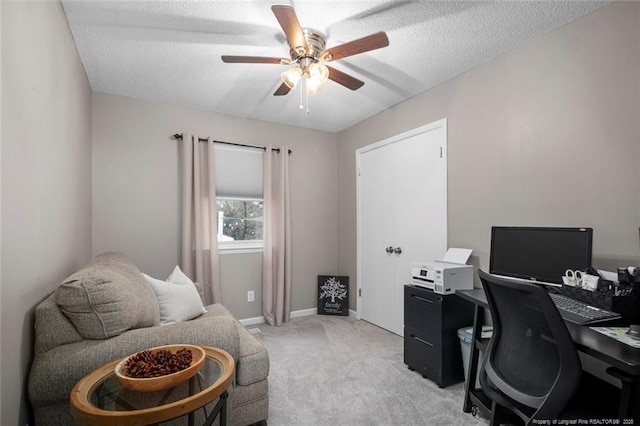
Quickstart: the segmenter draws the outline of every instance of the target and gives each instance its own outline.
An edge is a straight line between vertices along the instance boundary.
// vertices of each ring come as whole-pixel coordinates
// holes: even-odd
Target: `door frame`
[[[361,294],[362,284],[361,280],[362,274],[361,243],[361,217],[362,211],[361,200],[360,175],[361,156],[366,153],[384,146],[399,142],[405,139],[440,128],[442,128],[444,133],[444,141],[442,147],[442,157],[447,164],[447,172],[444,178],[444,183],[447,188],[447,211],[448,209],[448,134],[447,117],[441,119],[365,146],[355,150],[356,172],[356,267],[356,318],[361,320]],[[448,213],[447,214],[444,225],[448,228]],[[447,246],[448,244],[448,229],[447,230]]]

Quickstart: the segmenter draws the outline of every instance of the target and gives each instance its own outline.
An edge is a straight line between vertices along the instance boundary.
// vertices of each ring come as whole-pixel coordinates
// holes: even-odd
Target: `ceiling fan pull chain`
[[[301,81],[299,85],[300,93],[300,100],[299,109],[302,110],[304,109],[303,100],[303,91],[305,91],[305,87],[304,89],[305,83],[305,81],[304,74],[301,78],[302,81]]]
[[[306,109],[305,113],[308,114],[310,113],[309,106],[309,94],[305,87],[306,107]],[[307,86],[307,82],[305,78],[305,85],[306,87]]]

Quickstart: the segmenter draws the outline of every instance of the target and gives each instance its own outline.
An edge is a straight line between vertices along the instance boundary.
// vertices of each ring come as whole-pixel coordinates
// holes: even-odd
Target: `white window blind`
[[[215,144],[216,193],[218,197],[226,197],[252,199],[263,199],[263,159],[264,149],[242,147],[220,144]]]

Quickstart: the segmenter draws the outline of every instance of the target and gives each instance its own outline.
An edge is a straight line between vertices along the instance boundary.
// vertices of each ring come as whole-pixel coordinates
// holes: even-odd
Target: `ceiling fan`
[[[326,36],[318,30],[307,28],[302,28],[292,6],[273,5],[271,9],[283,30],[290,48],[290,58],[247,56],[237,56],[223,55],[222,60],[226,63],[254,63],[292,65],[289,69],[281,74],[283,82],[275,92],[273,96],[280,96],[288,94],[290,90],[296,87],[297,83],[301,80],[306,84],[306,94],[311,95],[320,91],[324,82],[329,79],[352,90],[356,90],[363,86],[364,82],[332,67],[325,65],[326,63],[350,56],[388,46],[389,42],[386,33],[380,32],[349,42],[325,50]]]

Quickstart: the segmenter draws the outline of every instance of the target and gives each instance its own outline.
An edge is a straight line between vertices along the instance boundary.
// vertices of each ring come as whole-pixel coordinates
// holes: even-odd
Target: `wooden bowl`
[[[142,392],[148,392],[166,389],[177,385],[187,380],[197,373],[204,363],[205,357],[205,351],[201,347],[192,345],[183,344],[169,345],[147,349],[153,353],[162,350],[168,350],[172,353],[176,353],[179,349],[190,349],[192,353],[192,361],[189,367],[180,371],[162,376],[149,378],[135,378],[127,376],[124,372],[125,362],[138,353],[134,354],[127,357],[118,363],[115,368],[115,374],[120,384],[127,389]]]

